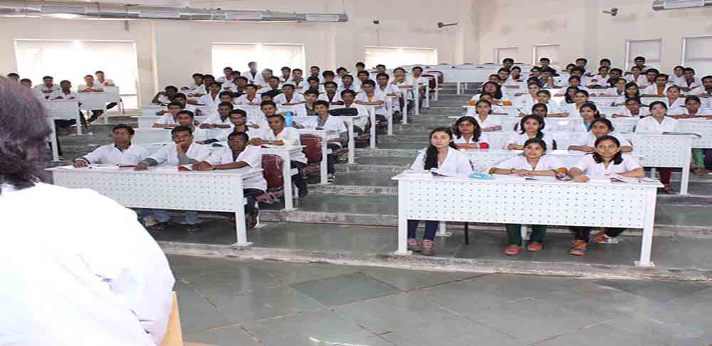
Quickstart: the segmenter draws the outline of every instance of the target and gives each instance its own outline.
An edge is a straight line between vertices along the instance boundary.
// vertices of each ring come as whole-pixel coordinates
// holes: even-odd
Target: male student
[[[497,73],[499,81],[498,83],[501,85],[505,85],[503,84],[507,82],[511,73],[510,69],[500,68]]]
[[[542,72],[547,69],[549,69],[553,70],[553,74],[551,75],[556,75],[556,71],[550,66],[551,61],[550,59],[546,57],[543,57],[539,59],[540,67],[540,71]]]
[[[709,75],[702,78],[702,86],[699,87],[695,89],[690,92],[691,95],[695,95],[706,98],[712,98],[712,75]],[[712,103],[710,106],[711,106],[712,109]]]
[[[376,115],[377,121],[382,122],[387,120],[388,112],[386,108],[386,95],[382,93],[375,93],[375,84],[372,80],[368,80],[363,82],[362,89],[363,91],[356,96],[355,103],[365,106],[375,106]]]
[[[246,86],[247,86],[249,82],[247,78],[243,76],[239,76],[234,79],[234,85],[231,89],[230,91],[232,92],[234,98],[236,98],[245,94],[246,94]]]
[[[599,62],[599,68],[604,66],[608,68],[610,71],[612,63],[610,59],[606,58],[602,58]]]
[[[97,83],[104,87],[108,87],[115,86],[113,80],[106,78],[105,79],[105,74],[103,71],[99,70],[100,71],[95,71],[95,74]]]
[[[338,91],[338,86],[336,82],[330,81],[332,82],[325,82],[324,85],[325,92],[318,95],[318,99],[329,102],[329,104],[334,105],[338,105],[343,104],[340,95]]]
[[[266,81],[264,81],[260,72],[258,71],[256,62],[253,61],[248,63],[249,70],[242,74],[249,80],[249,84],[254,84],[258,86],[258,89],[262,87],[262,86],[266,86]]]
[[[217,112],[217,107],[220,102],[220,98],[222,93],[220,88],[220,84],[216,82],[213,82],[208,85],[208,93],[200,97],[198,101],[190,100],[186,101],[189,103],[193,103],[200,104],[205,106],[206,112],[209,115],[213,114]]]
[[[243,132],[248,134],[250,138],[264,138],[264,131],[268,130],[268,125],[266,121],[264,123],[259,129],[248,125],[248,119],[247,112],[240,109],[236,109],[231,111],[229,117],[231,123],[233,127],[228,129],[224,129],[216,138],[207,140],[206,143],[218,142],[222,142],[226,141],[231,133],[238,132]]]
[[[621,69],[617,68],[611,68],[609,72],[609,80],[613,79],[617,79],[622,78],[623,74],[623,72]]]
[[[104,91],[103,87],[98,83],[96,83],[93,75],[86,75],[84,78],[85,84],[79,85],[78,90],[79,93],[102,92]],[[101,110],[92,110],[92,115],[87,121],[87,123],[91,123],[97,119],[102,115],[103,111]]]
[[[8,78],[15,81],[15,82],[19,82],[20,78],[19,74],[12,72],[14,73],[9,73],[5,76]]]
[[[66,80],[62,80],[58,89],[51,93],[48,97],[49,100],[71,100],[78,99],[78,95],[71,90],[72,86],[70,81]]]
[[[170,86],[166,86],[163,92],[158,92],[154,97],[151,103],[154,104],[164,105],[170,103],[173,96],[178,93],[178,88],[172,85],[168,85]]]
[[[503,68],[510,70],[514,64],[515,62],[513,58],[504,58],[502,61]]]
[[[342,120],[337,117],[329,116],[329,104],[325,101],[316,101],[314,105],[314,109],[317,115],[316,117],[312,117],[303,124],[304,128],[308,129],[325,130],[333,131],[336,132],[327,136],[327,147],[332,150],[332,154],[327,154],[327,165],[328,181],[332,183],[335,179],[335,158],[333,152],[334,152],[342,148],[342,140],[348,138],[342,138],[347,136],[347,130]],[[366,81],[372,83],[372,81]]]
[[[598,74],[593,77],[589,80],[589,84],[587,87],[595,89],[603,89],[609,87],[608,81],[610,77],[609,72],[609,67],[605,66],[600,66],[598,69]]]
[[[228,147],[214,153],[204,161],[194,164],[194,169],[200,171],[205,171],[235,169],[247,167],[258,169],[262,169],[262,156],[260,146],[249,145],[250,137],[246,132],[233,132],[227,137]],[[245,206],[245,213],[247,217],[247,229],[255,228],[259,211],[256,207],[256,202],[255,197],[264,193],[267,189],[267,182],[262,174],[258,174],[243,180],[243,195],[247,202]]]
[[[400,89],[396,86],[390,83],[389,82],[390,76],[386,73],[378,73],[376,77],[376,92],[384,94],[387,98],[386,99],[386,104],[391,106],[394,113],[400,112]]]
[[[324,85],[318,84],[320,83],[318,78],[311,76],[307,78],[307,82],[305,86],[301,89],[302,94],[308,90],[315,90],[320,93],[326,92],[325,91]]]
[[[255,106],[261,104],[261,99],[257,92],[257,85],[253,84],[248,84],[245,88],[246,94],[243,95],[237,98],[235,102],[236,105],[251,105]]]
[[[687,96],[685,99],[685,107],[672,113],[667,114],[679,119],[682,118],[694,118],[701,117],[712,118],[712,109],[702,107],[701,99],[696,96]]]
[[[648,72],[647,71],[650,67],[646,65],[645,66],[646,58],[642,56],[639,56],[634,59],[634,65],[632,66],[636,66],[644,73]]]
[[[323,80],[322,78],[322,84],[324,84],[328,82],[334,82],[336,77],[336,76],[334,72],[330,70],[327,70],[322,73]]]
[[[208,131],[202,128],[195,126],[194,115],[192,112],[186,110],[182,110],[178,112],[177,119],[178,126],[184,126],[188,127],[192,130],[193,138],[194,143],[201,144],[205,144],[210,138]]]
[[[361,87],[363,83],[364,82],[370,79],[370,74],[368,71],[364,70],[357,72],[357,79],[353,81],[355,82],[353,84],[358,87]]]
[[[369,115],[368,111],[365,106],[355,103],[356,93],[351,90],[343,90],[340,94],[342,101],[343,106],[336,106],[333,108],[356,108],[358,116],[367,116]],[[354,121],[354,131],[359,134],[363,134],[365,127],[369,121],[368,118],[363,118]]]
[[[301,147],[300,136],[298,130],[292,127],[286,127],[284,116],[273,114],[268,118],[269,130],[264,132],[264,138],[257,138],[250,141],[255,145],[267,145],[292,146]],[[302,173],[298,173],[292,176],[292,178],[298,190],[298,198],[306,198],[308,195],[308,187],[306,178]],[[306,167],[308,161],[304,153],[301,151],[292,155],[290,164],[292,168],[300,169]]]
[[[219,77],[216,81],[217,82],[223,84],[227,82],[232,82],[234,79],[233,73],[233,69],[230,67],[225,67],[223,70],[224,76]]]
[[[292,70],[292,84],[294,84],[296,90],[300,90],[301,91],[305,86],[307,84],[305,79],[303,77],[303,72],[300,68],[296,68]]]
[[[274,100],[275,103],[280,106],[293,106],[301,104],[305,102],[303,95],[299,93],[295,93],[295,87],[292,83],[287,83],[282,86],[283,92],[275,97]]]
[[[178,122],[177,116],[179,112],[183,110],[184,108],[183,104],[179,102],[175,101],[168,104],[167,108],[168,110],[167,114],[165,114],[152,125],[153,128],[173,128],[177,126]],[[164,111],[158,112],[160,113]]]
[[[257,92],[261,94],[264,93],[271,91],[277,94],[281,93],[282,92],[279,88],[280,83],[280,79],[278,77],[272,76],[267,78],[267,83],[268,85],[258,90]]]
[[[645,73],[645,77],[642,81],[638,83],[639,87],[644,88],[654,84],[657,77],[660,73],[657,69],[651,68],[649,68]]]
[[[218,106],[217,114],[214,114],[208,117],[200,126],[200,128],[205,129],[228,129],[232,127],[229,117],[230,112],[234,109],[234,105],[229,102],[221,102]]]
[[[165,145],[155,153],[140,162],[136,165],[135,170],[146,170],[151,166],[157,166],[165,163],[170,166],[189,165],[204,161],[211,155],[210,148],[193,142],[193,137],[192,128],[185,126],[178,126],[171,130],[171,134],[173,142]],[[144,210],[141,214],[148,225],[146,226],[156,230],[165,229],[169,224],[170,216],[167,210]],[[197,212],[193,211],[187,211],[185,220],[181,223],[188,226],[188,232],[196,232],[200,230],[198,226],[199,221]],[[157,223],[151,225],[150,220],[146,220],[150,215]]]
[[[687,67],[683,69],[683,77],[680,81],[680,86],[683,92],[687,93],[691,91],[700,86],[700,85],[695,77],[695,69]]]
[[[345,90],[351,90],[357,93],[361,91],[359,87],[354,84],[354,80],[352,76],[350,75],[346,75],[342,77],[342,84],[340,88],[339,87],[338,92],[341,92]]]
[[[668,83],[668,75],[664,74],[660,74],[656,76],[653,84],[645,88],[642,92],[642,96],[665,96],[666,93],[669,86]]]
[[[296,110],[297,115],[302,116],[315,116],[316,114],[314,108],[314,104],[318,99],[320,95],[317,91],[313,90],[308,90],[303,94],[305,102],[297,107]]]
[[[371,73],[370,78],[371,79],[375,81],[377,78],[378,74],[383,73],[387,73],[386,66],[383,64],[379,64],[375,66],[377,67],[376,68],[375,72]]]
[[[192,76],[194,82],[181,89],[189,96],[194,97],[201,97],[207,93],[206,87],[204,83],[204,75],[200,73],[194,73]]]
[[[361,62],[357,62],[355,65],[355,70],[357,73],[365,70],[366,66],[365,67],[365,63]]]
[[[283,84],[292,82],[292,75],[291,77],[292,72],[291,68],[287,66],[285,66],[281,68],[281,70],[280,83]]]
[[[201,116],[202,115],[202,111],[195,106],[187,103],[187,98],[185,94],[181,93],[178,93],[173,96],[172,101],[173,102],[178,102],[182,104],[183,105],[183,109],[188,110],[192,112],[197,116]],[[168,111],[161,111],[156,113],[158,114],[156,115],[162,115],[166,113]]]
[[[134,166],[149,156],[148,152],[143,146],[130,143],[135,133],[134,129],[128,125],[120,124],[113,127],[113,143],[101,146],[90,153],[76,159],[73,162],[74,167],[85,167],[91,164],[108,164],[120,166]]]
[[[583,70],[584,70],[584,74],[585,74],[588,61],[586,58],[580,57],[581,58],[577,58],[575,62],[575,65]]]
[[[340,88],[342,84],[342,80],[344,76],[348,75],[348,71],[347,69],[343,67],[340,67],[336,69],[336,73],[337,75],[334,79],[334,83],[335,81]]]
[[[43,83],[33,87],[33,90],[40,94],[46,99],[48,99],[49,95],[53,93],[55,91],[59,90],[59,86],[58,85],[53,83],[53,77],[51,76],[44,76],[43,79]]]
[[[310,76],[308,77],[313,77],[319,79],[319,83],[321,83],[321,79],[323,78],[320,73],[321,71],[319,67],[317,66],[311,66],[310,69]]]

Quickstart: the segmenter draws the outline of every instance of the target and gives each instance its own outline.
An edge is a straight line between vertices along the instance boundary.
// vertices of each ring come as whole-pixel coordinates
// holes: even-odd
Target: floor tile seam
[[[466,281],[477,278],[492,275],[497,275],[493,273],[481,273],[475,275],[469,276],[465,278],[457,279],[451,281],[439,283],[433,285],[416,288],[408,290],[404,290],[403,292],[408,293],[416,292],[421,290],[433,288],[450,284]]]

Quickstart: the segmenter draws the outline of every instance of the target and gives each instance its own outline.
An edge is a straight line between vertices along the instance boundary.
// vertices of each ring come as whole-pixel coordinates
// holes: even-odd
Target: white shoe
[[[327,178],[327,181],[330,182],[334,182],[336,178],[335,175],[336,174],[329,174]]]

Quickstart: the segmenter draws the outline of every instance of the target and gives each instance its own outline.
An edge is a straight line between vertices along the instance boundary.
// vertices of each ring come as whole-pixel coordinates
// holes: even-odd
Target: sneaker
[[[413,238],[409,238],[408,241],[408,245],[407,250],[410,251],[415,252],[419,252],[422,250],[420,245],[417,240]]]
[[[521,247],[522,246],[514,245],[510,245],[506,247],[504,251],[504,254],[511,256],[517,255],[520,253]]]
[[[532,252],[538,252],[542,250],[543,248],[543,244],[538,242],[532,241],[528,243],[527,247],[527,251]]]
[[[615,244],[619,243],[618,239],[614,237],[610,237],[605,234],[605,231],[601,231],[594,239],[594,243],[599,244]]]
[[[421,250],[421,254],[422,254],[426,256],[433,256],[435,253],[433,240],[423,240],[421,244],[422,249]]]
[[[327,178],[327,181],[330,182],[334,182],[336,178],[335,179],[335,174],[329,174]]]
[[[578,239],[573,242],[572,248],[571,246],[569,253],[571,255],[578,256],[582,256],[586,253],[587,244],[585,241]]]

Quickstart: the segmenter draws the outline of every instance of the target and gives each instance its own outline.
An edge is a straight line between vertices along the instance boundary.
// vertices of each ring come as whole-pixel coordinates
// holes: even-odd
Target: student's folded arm
[[[627,172],[619,173],[621,176],[635,178],[644,178],[645,176],[645,172],[643,168],[641,166],[637,168]]]
[[[197,163],[200,161],[191,158],[189,157],[184,153],[178,153],[178,160],[180,165],[191,164]]]
[[[249,164],[243,161],[239,161],[237,162],[229,163],[225,164],[213,165],[214,169],[237,169],[249,166]]]

